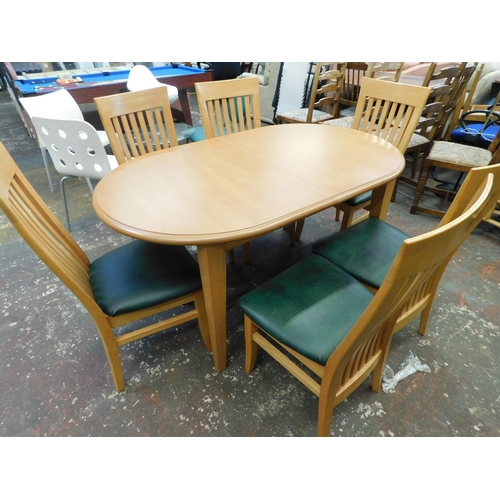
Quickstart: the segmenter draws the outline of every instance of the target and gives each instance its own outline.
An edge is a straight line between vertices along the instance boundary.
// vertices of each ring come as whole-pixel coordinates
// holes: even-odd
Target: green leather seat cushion
[[[313,253],[320,255],[338,266],[357,279],[376,288],[380,287],[398,252],[404,240],[410,236],[378,218],[369,218],[315,243],[312,248]]]
[[[371,200],[372,195],[372,191],[371,190],[356,196],[350,199],[345,202],[347,205],[354,206],[364,203]]]
[[[195,291],[202,287],[198,264],[185,247],[181,246],[162,245],[137,240],[111,251],[95,260],[90,266],[90,280],[96,301],[107,315],[113,316],[150,307]]]
[[[320,364],[325,365],[330,356],[346,336],[373,298],[373,294],[350,275],[320,256],[312,255],[239,299],[239,305],[246,315],[273,337],[295,350]]]

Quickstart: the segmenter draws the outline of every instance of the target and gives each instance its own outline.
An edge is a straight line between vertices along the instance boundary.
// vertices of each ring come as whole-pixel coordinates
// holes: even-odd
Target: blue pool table
[[[71,78],[81,78],[82,82],[78,83],[62,84],[57,84],[58,77],[37,77],[36,74],[24,76],[17,76],[14,81],[19,97],[26,97],[38,95],[66,87],[78,104],[93,103],[94,98],[118,93],[126,89],[126,83],[130,70],[114,70],[110,69],[101,72],[83,73],[72,72]],[[159,81],[177,87],[179,95],[179,103],[174,103],[172,107],[182,112],[186,123],[192,125],[189,103],[186,89],[193,87],[195,82],[212,81],[212,72],[197,68],[183,65],[173,66],[165,66],[151,67],[150,69]]]

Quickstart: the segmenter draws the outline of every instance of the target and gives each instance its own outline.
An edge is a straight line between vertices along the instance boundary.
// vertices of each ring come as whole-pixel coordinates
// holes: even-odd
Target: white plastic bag
[[[391,368],[387,365],[385,366],[382,381],[382,388],[385,393],[395,393],[395,387],[399,381],[418,371],[430,373],[431,371],[428,365],[423,363],[410,351],[409,355],[405,359],[399,368],[399,370],[395,375]]]

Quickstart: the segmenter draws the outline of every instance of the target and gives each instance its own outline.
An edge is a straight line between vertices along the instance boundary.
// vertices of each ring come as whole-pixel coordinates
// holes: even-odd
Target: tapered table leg
[[[375,189],[372,192],[371,202],[370,217],[376,217],[382,220],[385,220],[387,216],[390,202],[392,195],[395,186],[396,180],[393,180]]]
[[[198,245],[198,258],[208,319],[209,329],[212,344],[215,368],[220,372],[226,370],[226,307],[227,297],[226,274],[226,253],[224,244],[212,244],[208,245]]]

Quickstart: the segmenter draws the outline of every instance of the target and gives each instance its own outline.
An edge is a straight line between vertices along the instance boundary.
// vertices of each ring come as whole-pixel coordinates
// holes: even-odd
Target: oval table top
[[[135,238],[162,243],[189,245],[220,243],[255,237],[278,228],[384,184],[397,177],[404,169],[404,156],[390,143],[371,134],[340,127],[312,124],[285,124],[264,127],[159,151],[151,155],[141,157],[120,166],[101,180],[94,190],[93,203],[97,216],[114,230]]]

